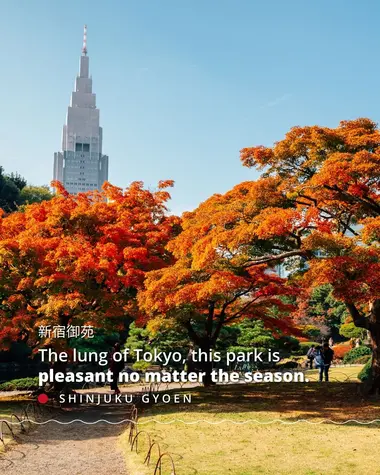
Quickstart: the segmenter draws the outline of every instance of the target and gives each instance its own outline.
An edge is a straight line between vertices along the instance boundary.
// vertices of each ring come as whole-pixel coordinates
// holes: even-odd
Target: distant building
[[[69,193],[74,194],[91,190],[101,189],[104,182],[108,180],[108,156],[102,154],[102,129],[99,125],[99,111],[96,107],[96,97],[92,90],[92,79],[89,73],[89,58],[87,54],[87,28],[85,25],[82,53],[80,60],[79,74],[76,78],[74,91],[71,95],[71,99],[62,135],[62,151],[54,153],[54,164],[53,179],[61,182]]]

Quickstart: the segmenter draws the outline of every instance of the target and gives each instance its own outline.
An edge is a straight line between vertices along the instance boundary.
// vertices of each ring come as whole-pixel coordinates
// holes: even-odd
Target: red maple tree
[[[303,283],[308,289],[327,282],[333,286],[335,296],[345,302],[356,326],[368,329],[371,335],[373,354],[371,389],[378,388],[380,384],[380,166],[380,133],[375,123],[368,119],[364,118],[350,121],[344,121],[335,129],[317,126],[307,127],[295,127],[286,134],[285,138],[269,148],[264,146],[246,148],[241,151],[241,158],[244,166],[264,168],[264,176],[277,182],[277,192],[281,194],[283,201],[278,210],[269,205],[257,218],[256,225],[269,224],[270,232],[264,237],[270,249],[269,239],[276,246],[261,255],[256,262],[285,262],[291,257],[298,259],[298,265],[307,261],[308,271],[304,273]],[[253,235],[253,242],[257,242],[257,237]]]
[[[167,216],[165,204],[170,197],[165,188],[173,182],[160,182],[158,191],[152,192],[144,189],[142,182],[134,182],[125,191],[106,183],[102,192],[85,193],[75,196],[69,195],[59,183],[54,183],[58,193],[52,200],[27,206],[23,212],[15,212],[0,219],[0,344],[4,349],[11,341],[22,340],[34,348],[49,344],[65,344],[64,340],[51,341],[47,338],[40,339],[37,332],[38,326],[77,324],[112,329],[121,329],[126,315],[139,316],[135,299],[137,291],[142,287],[146,272],[164,267],[172,262],[172,257],[165,247],[168,242],[179,230],[180,220],[173,216]]]

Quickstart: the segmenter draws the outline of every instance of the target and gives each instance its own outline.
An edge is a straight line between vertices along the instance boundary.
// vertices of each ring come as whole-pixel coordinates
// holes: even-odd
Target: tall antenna
[[[82,52],[83,55],[87,55],[87,25],[84,25],[83,43]]]

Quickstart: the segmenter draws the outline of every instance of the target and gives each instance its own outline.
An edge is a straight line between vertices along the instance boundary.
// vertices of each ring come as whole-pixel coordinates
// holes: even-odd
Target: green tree
[[[26,186],[20,191],[19,201],[21,205],[33,204],[34,203],[39,203],[43,201],[52,199],[54,195],[50,190],[48,186],[44,185],[45,186]]]
[[[248,352],[256,348],[265,353],[269,349],[273,349],[282,350],[282,354],[287,354],[294,350],[299,350],[299,343],[297,339],[289,336],[284,335],[277,337],[273,336],[273,331],[265,328],[264,321],[244,319],[240,322],[232,326],[231,328],[235,328],[238,332],[236,339],[236,345],[229,347],[229,351],[239,351]]]
[[[351,339],[365,339],[367,335],[367,331],[365,329],[358,327],[357,328],[353,322],[348,322],[350,323],[346,323],[342,324],[339,330],[340,335],[341,335],[346,338]]]
[[[15,184],[17,188],[21,191],[27,186],[27,182],[26,179],[16,172],[17,173],[13,173],[13,172],[8,175],[7,174],[7,178]]]
[[[15,211],[24,205],[42,202],[40,201],[50,200],[53,196],[48,186],[28,186],[26,179],[17,173],[4,174],[4,168],[0,166],[0,207],[7,213]]]
[[[96,329],[92,338],[69,338],[69,344],[70,348],[75,348],[81,353],[93,351],[98,352],[104,351],[108,351],[114,344],[120,340],[120,334],[117,332],[107,332],[102,329]]]
[[[18,202],[20,193],[20,190],[15,182],[8,175],[4,174],[4,170],[0,165],[0,206],[5,212],[9,212],[14,211],[17,207]]]
[[[332,336],[334,340],[339,340],[340,330],[340,326],[350,317],[346,305],[341,301],[334,298],[332,285],[326,284],[315,288],[308,299],[301,298],[299,309],[297,317],[299,322],[304,325],[304,333],[310,337],[313,341]]]
[[[130,351],[130,355],[135,362],[136,358],[135,350],[140,349],[149,353],[152,348],[150,344],[151,339],[149,330],[145,328],[139,327],[133,322],[130,326],[129,331],[129,335],[125,344],[125,348],[128,348]]]

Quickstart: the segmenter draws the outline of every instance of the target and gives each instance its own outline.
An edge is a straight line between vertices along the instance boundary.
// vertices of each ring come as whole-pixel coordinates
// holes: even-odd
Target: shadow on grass
[[[363,398],[358,392],[358,383],[352,382],[327,382],[322,383],[294,383],[256,384],[220,385],[209,388],[193,388],[180,391],[176,390],[164,391],[169,394],[191,394],[191,404],[162,404],[153,406],[149,411],[149,415],[168,414],[175,414],[181,412],[194,412],[207,414],[215,416],[219,414],[227,417],[232,414],[251,412],[250,418],[257,416],[272,419],[280,418],[285,421],[294,421],[300,419],[306,419],[313,421],[325,419],[340,423],[352,419],[360,421],[369,421],[380,418],[380,400],[375,398]]]
[[[358,382],[338,382],[320,383],[310,382],[308,383],[291,383],[219,385],[209,388],[193,388],[162,390],[164,394],[190,394],[192,398],[191,404],[159,404],[146,407],[139,411],[139,415],[145,415],[153,417],[161,415],[175,415],[181,413],[195,414],[205,419],[220,418],[233,418],[237,420],[251,419],[266,421],[277,419],[288,422],[292,422],[301,419],[317,422],[324,419],[340,423],[352,419],[360,421],[369,421],[380,418],[380,400],[362,397],[357,393]],[[110,437],[120,434],[126,429],[127,423],[115,425],[105,423],[91,424],[101,419],[116,423],[129,418],[130,404],[111,404],[98,406],[84,405],[73,408],[66,412],[57,410],[50,414],[45,414],[42,420],[56,419],[64,423],[69,423],[76,419],[80,419],[90,424],[75,423],[65,424],[49,423],[45,426],[35,426],[31,434],[22,437],[36,445],[45,444],[54,444],[64,440],[87,440]],[[8,401],[0,400],[0,419],[5,416],[10,416],[12,412],[19,413],[30,401]],[[363,427],[375,428],[374,424]],[[346,425],[358,425],[354,422]]]

